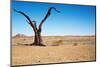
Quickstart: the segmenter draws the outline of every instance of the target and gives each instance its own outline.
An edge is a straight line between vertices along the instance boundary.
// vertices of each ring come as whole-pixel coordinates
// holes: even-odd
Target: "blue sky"
[[[15,12],[13,10],[14,9],[21,11],[22,11],[28,15],[31,19],[31,20],[35,20],[37,21],[37,25],[39,25],[39,24],[44,17],[47,12],[48,8],[50,7],[54,7],[62,13],[58,13],[53,10],[52,9],[51,15],[44,23],[42,29],[42,35],[45,36],[45,35],[56,36],[61,35],[59,36],[66,35],[95,35],[95,22],[96,18],[95,20],[96,7],[94,6],[85,6],[79,5],[65,4],[67,5],[63,4],[52,4],[46,3],[30,2],[20,2],[14,1],[16,2],[12,2],[12,31],[12,35],[15,35],[19,33],[21,34],[30,35],[34,35],[34,33],[30,25],[26,22],[26,18],[22,15]]]

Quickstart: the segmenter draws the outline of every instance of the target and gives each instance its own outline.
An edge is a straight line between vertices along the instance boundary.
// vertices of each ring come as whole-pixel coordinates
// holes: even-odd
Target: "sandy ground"
[[[22,37],[24,38],[21,37],[13,38],[12,47],[12,65],[20,65],[35,64],[39,64],[54,63],[69,62],[85,61],[92,61],[96,60],[95,55],[95,38],[94,36],[88,37],[74,37],[70,36],[72,37],[43,37],[44,42],[47,46],[45,47],[41,46],[43,47],[39,46],[25,46],[21,44],[26,43],[30,43],[32,42],[32,38],[30,37],[31,38],[27,37],[29,38]]]

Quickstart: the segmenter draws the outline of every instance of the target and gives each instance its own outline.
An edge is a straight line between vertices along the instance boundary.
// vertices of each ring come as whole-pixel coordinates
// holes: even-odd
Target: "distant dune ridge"
[[[21,34],[17,34],[17,35],[12,37],[12,63],[13,67],[15,65],[20,65],[35,64],[40,64],[53,63],[68,62],[86,61],[95,61],[96,59],[96,53],[95,55],[96,51],[95,53],[96,44],[95,41],[96,43],[95,38],[96,40],[95,36],[91,35],[92,36],[42,36],[43,42],[46,46],[45,47],[41,46],[26,46],[23,44],[29,44],[33,42],[34,41],[33,37],[34,38],[33,36],[28,36]]]
[[[17,35],[13,36],[13,38],[24,37],[28,37],[26,35],[22,34],[15,34]]]

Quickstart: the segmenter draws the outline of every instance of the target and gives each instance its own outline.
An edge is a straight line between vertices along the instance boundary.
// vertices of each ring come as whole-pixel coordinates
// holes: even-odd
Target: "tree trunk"
[[[42,32],[38,31],[36,33],[35,31],[34,41],[31,45],[41,46],[45,46],[42,41],[41,33]]]

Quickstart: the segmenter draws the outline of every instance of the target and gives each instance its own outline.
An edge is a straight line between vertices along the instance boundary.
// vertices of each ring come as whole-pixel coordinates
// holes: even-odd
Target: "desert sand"
[[[28,37],[30,36],[16,36],[12,38],[12,64],[13,66],[17,65],[21,65],[36,64],[43,64],[52,63],[71,62],[87,61],[95,61],[96,59],[96,52],[95,49],[96,51],[95,47],[96,49],[95,40],[95,36],[43,36],[43,43],[47,46],[26,46],[22,44],[28,44],[33,42],[33,38],[32,36]]]

